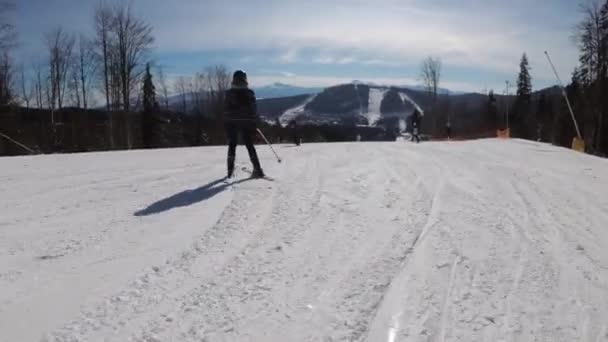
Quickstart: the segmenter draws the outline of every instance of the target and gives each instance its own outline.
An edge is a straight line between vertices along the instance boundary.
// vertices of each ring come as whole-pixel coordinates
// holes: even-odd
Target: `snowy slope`
[[[279,118],[282,125],[288,125],[292,120],[305,113],[305,108],[307,104],[311,102],[314,98],[315,96],[313,95],[303,103],[300,105],[296,107],[290,109],[284,112],[282,116]]]
[[[399,94],[401,98],[404,103],[409,103],[422,115],[420,116],[424,116],[424,112],[420,106],[414,101],[405,93],[403,92],[399,92]]]
[[[380,108],[381,108],[382,99],[388,90],[379,88],[370,88],[369,95],[369,103],[367,112],[366,117],[370,126],[375,124],[382,116]]]
[[[248,181],[242,171],[237,182],[229,186],[218,180],[224,172],[224,147],[9,158],[0,161],[0,341],[500,341],[608,341],[608,161],[546,145],[521,141],[484,140],[480,141],[420,144],[392,143],[312,144],[296,148],[277,146],[285,162],[277,165],[266,147],[259,147],[265,170],[276,179]],[[239,164],[246,165],[245,150],[238,149]]]

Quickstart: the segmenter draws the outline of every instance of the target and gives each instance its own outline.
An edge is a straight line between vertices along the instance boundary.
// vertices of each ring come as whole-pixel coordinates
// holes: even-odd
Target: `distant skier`
[[[301,142],[298,132],[297,122],[294,118],[290,123],[290,126],[292,130],[293,141],[296,146],[300,146]]]
[[[225,92],[225,114],[224,112],[225,125],[228,141],[227,174],[230,179],[233,176],[234,170],[236,150],[239,132],[248,151],[251,162],[253,166],[252,177],[257,178],[261,178],[265,176],[260,164],[254,145],[254,139],[256,132],[256,124],[258,120],[256,98],[254,92],[248,88],[247,76],[245,72],[239,70],[234,73],[231,88]]]
[[[452,131],[451,127],[451,123],[448,121],[446,125],[446,131],[447,139],[450,140],[451,140],[451,135]]]
[[[412,127],[412,134],[411,141],[417,140],[415,141],[418,143],[420,142],[419,131],[421,116],[417,109],[415,109],[414,112],[411,117]]]

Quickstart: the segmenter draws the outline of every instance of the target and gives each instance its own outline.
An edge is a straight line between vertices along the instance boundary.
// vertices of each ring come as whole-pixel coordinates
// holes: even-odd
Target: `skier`
[[[420,141],[419,132],[419,128],[421,119],[420,114],[416,108],[414,112],[411,117],[412,125],[412,136],[411,141],[417,140],[416,141],[418,144]]]
[[[239,132],[248,151],[251,162],[253,166],[252,178],[262,178],[265,176],[260,164],[254,145],[254,139],[256,132],[256,124],[258,120],[256,98],[254,92],[248,88],[247,76],[245,72],[239,70],[234,73],[231,88],[225,92],[225,125],[228,141],[227,172],[228,179],[232,177],[234,173],[235,158]]]
[[[450,140],[451,140],[451,135],[452,131],[451,128],[451,124],[449,120],[446,124],[446,131],[447,139]]]
[[[301,142],[298,132],[297,122],[294,118],[290,123],[290,126],[292,130],[292,135],[294,143],[296,146],[300,146]]]

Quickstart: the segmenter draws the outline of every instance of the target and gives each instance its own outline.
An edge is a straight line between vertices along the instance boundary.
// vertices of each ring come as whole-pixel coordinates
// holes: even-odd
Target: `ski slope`
[[[381,110],[381,104],[383,99],[387,91],[389,90],[383,89],[370,88],[369,93],[369,101],[368,110],[365,116],[366,116],[369,125],[371,126],[375,125],[378,120],[382,117]]]
[[[281,125],[285,126],[289,125],[291,121],[297,118],[301,115],[306,113],[306,108],[305,110],[306,105],[312,101],[316,96],[317,95],[312,95],[301,104],[293,108],[286,110],[279,118]]]
[[[232,184],[223,183],[225,149],[221,147],[7,158],[0,159],[0,341],[524,341],[608,341],[608,161],[547,145],[522,141],[479,140],[470,142],[310,144],[299,147],[277,146],[284,164],[276,164],[266,146],[258,147],[266,170],[275,180],[247,180],[243,171]],[[237,151],[240,165],[247,165],[244,148]]]

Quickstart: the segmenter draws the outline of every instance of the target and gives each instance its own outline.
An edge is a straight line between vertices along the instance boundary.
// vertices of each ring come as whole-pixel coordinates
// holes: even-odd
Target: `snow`
[[[370,126],[374,125],[382,116],[380,108],[381,108],[381,103],[388,89],[370,88],[369,95],[369,104],[367,113],[366,117]]]
[[[424,112],[420,106],[404,92],[399,92],[400,95],[403,102],[408,102],[422,115],[420,116],[424,116]]]
[[[608,161],[549,145],[515,140],[482,140],[468,142],[310,144],[299,147],[276,146],[284,162],[277,165],[267,147],[258,146],[264,168],[275,180],[247,180],[243,171],[231,185],[220,181],[224,171],[225,147],[2,158],[0,166],[0,341],[501,341],[608,341]],[[238,148],[238,165],[247,165],[245,150]]]
[[[312,95],[314,96],[309,97],[305,102],[298,106],[290,109],[286,111],[281,115],[280,119],[281,125],[285,125],[289,124],[292,120],[305,113],[305,109],[306,105],[312,101],[316,96],[317,95]]]

